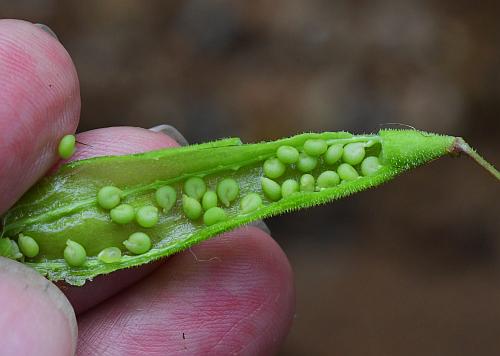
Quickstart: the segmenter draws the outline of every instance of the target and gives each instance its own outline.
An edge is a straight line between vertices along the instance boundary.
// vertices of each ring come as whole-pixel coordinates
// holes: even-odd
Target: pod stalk
[[[450,147],[449,152],[451,155],[458,156],[461,154],[465,154],[474,160],[478,164],[482,167],[498,180],[500,180],[500,172],[491,164],[487,161],[481,156],[464,140],[460,137],[456,137],[454,141],[452,146]]]

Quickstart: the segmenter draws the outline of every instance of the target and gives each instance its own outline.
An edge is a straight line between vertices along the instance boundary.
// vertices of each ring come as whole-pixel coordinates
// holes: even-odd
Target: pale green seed
[[[105,186],[98,191],[97,197],[97,201],[100,206],[105,209],[111,209],[119,205],[121,198],[122,192],[119,188],[112,186]]]
[[[365,158],[361,164],[361,172],[363,176],[372,176],[376,174],[382,166],[378,158],[374,156],[370,156],[370,157]]]
[[[209,190],[203,195],[202,202],[202,206],[204,210],[209,210],[209,209],[217,206],[218,200],[217,194],[213,191]]]
[[[202,207],[198,200],[195,199],[186,195],[183,195],[182,204],[183,210],[185,214],[188,218],[192,220],[196,220],[201,217],[202,213]]]
[[[105,263],[115,263],[120,261],[121,257],[121,250],[117,247],[109,247],[100,251],[98,255],[97,256],[99,260]]]
[[[312,175],[308,174],[305,174],[301,176],[300,181],[300,191],[305,192],[313,192],[315,188],[315,179]]]
[[[277,157],[281,162],[285,164],[289,164],[296,163],[299,157],[299,153],[297,149],[292,146],[284,145],[279,147],[276,153]]]
[[[297,168],[300,172],[305,173],[311,172],[311,171],[315,169],[318,163],[318,159],[315,157],[310,156],[305,153],[301,153],[299,157],[299,159],[297,163]]]
[[[152,227],[157,224],[159,219],[158,210],[155,206],[149,205],[138,208],[136,214],[136,220],[139,225],[143,227],[148,228]]]
[[[225,205],[223,206],[229,207],[230,203],[234,201],[237,197],[239,193],[239,185],[234,179],[230,178],[226,178],[219,182],[216,189],[219,200]]]
[[[58,148],[58,152],[60,157],[64,159],[68,159],[69,158],[73,155],[75,151],[75,147],[76,139],[74,135],[69,134],[64,136],[59,143]]]
[[[21,252],[27,257],[32,258],[38,255],[39,251],[39,246],[37,242],[31,237],[26,235],[20,234],[18,240],[18,245]]]
[[[332,165],[338,162],[341,157],[342,157],[343,153],[343,145],[341,144],[337,144],[330,146],[324,156],[324,160],[326,164]]]
[[[277,158],[269,158],[264,162],[263,167],[263,171],[266,176],[272,179],[278,178],[284,174],[286,170],[286,167],[284,163]]]
[[[171,210],[174,205],[175,205],[177,198],[177,194],[176,190],[172,187],[167,185],[160,188],[155,192],[155,199],[158,205],[162,208],[163,208],[163,212],[166,213]]]
[[[190,197],[199,200],[202,198],[205,193],[207,189],[206,185],[203,179],[198,177],[192,177],[188,179],[187,179],[185,183],[184,184],[184,193]]]
[[[338,167],[337,172],[339,176],[342,180],[353,180],[359,177],[359,175],[355,168],[349,164],[345,163],[343,163]]]
[[[342,158],[344,162],[354,166],[362,162],[362,161],[365,156],[365,144],[360,142],[355,142],[357,143],[350,143],[345,146],[343,150],[343,154]]]
[[[281,186],[276,182],[270,179],[265,177],[261,177],[261,181],[262,189],[267,198],[273,201],[277,201],[282,198],[281,197]]]
[[[63,253],[64,258],[68,265],[75,267],[80,266],[84,264],[87,256],[85,248],[80,244],[74,241],[68,239],[66,242],[66,246]]]
[[[241,199],[240,203],[240,207],[241,211],[243,214],[247,214],[256,210],[262,206],[262,198],[256,193],[249,193]]]
[[[129,223],[133,221],[135,217],[135,213],[134,209],[131,205],[127,204],[121,204],[116,207],[110,210],[110,216],[113,222],[115,222],[119,224],[125,224]]]
[[[148,252],[152,246],[150,237],[146,234],[142,232],[136,232],[131,234],[128,239],[123,242],[123,243],[127,249],[134,254],[142,254]]]
[[[210,226],[223,221],[227,220],[227,216],[225,212],[222,208],[218,207],[212,207],[205,212],[203,216],[203,220],[205,224],[205,225]]]
[[[340,183],[340,178],[338,174],[336,172],[332,171],[324,171],[318,176],[317,180],[317,184],[318,190],[322,190],[322,189],[334,187]]]
[[[281,194],[283,198],[285,198],[299,191],[299,184],[296,180],[292,179],[287,179],[282,183],[281,190]]]
[[[321,155],[326,152],[328,147],[326,141],[321,139],[309,139],[305,141],[303,148],[305,153],[306,153],[311,156],[316,157],[320,156]]]
[[[15,260],[22,259],[23,255],[20,251],[18,244],[14,240],[10,240],[11,246],[10,257]]]

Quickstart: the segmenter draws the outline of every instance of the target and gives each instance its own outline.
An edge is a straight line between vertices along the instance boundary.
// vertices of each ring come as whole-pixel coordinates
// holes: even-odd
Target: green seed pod
[[[21,234],[20,233],[18,240],[18,245],[21,252],[27,257],[32,258],[38,255],[39,251],[39,246],[38,244],[32,237]]]
[[[151,205],[147,205],[139,208],[136,213],[136,220],[138,224],[142,227],[148,228],[152,227],[157,224],[159,219],[158,212],[158,208],[155,208],[157,207]]]
[[[327,145],[326,141],[321,139],[310,139],[305,141],[303,148],[305,153],[309,155],[309,156],[318,157],[327,151],[328,146]]]
[[[155,199],[158,205],[162,208],[163,208],[163,212],[166,213],[170,211],[175,204],[177,199],[177,194],[176,190],[172,187],[167,185],[160,188],[155,192]]]
[[[343,163],[338,167],[337,172],[339,176],[342,180],[353,180],[358,179],[359,175],[355,168],[347,163]]]
[[[115,263],[120,261],[121,259],[121,250],[117,247],[109,247],[100,251],[97,257],[99,260],[105,263]]]
[[[362,162],[362,161],[365,156],[365,144],[360,142],[355,142],[357,143],[350,143],[345,146],[343,150],[343,154],[342,158],[344,162],[349,164],[353,166],[358,164]]]
[[[182,202],[183,211],[188,218],[192,220],[196,220],[201,217],[202,213],[202,207],[198,200],[195,199],[186,195],[183,195]]]
[[[299,157],[299,159],[297,163],[297,168],[300,172],[305,173],[311,172],[311,171],[315,169],[318,163],[318,159],[315,157],[310,156],[305,153],[301,153]]]
[[[225,212],[222,208],[218,207],[212,207],[205,212],[203,216],[203,220],[205,224],[205,225],[210,226],[215,224],[226,220],[227,216]]]
[[[185,183],[184,184],[184,193],[190,197],[195,199],[199,201],[203,196],[207,189],[206,185],[203,179],[198,177],[192,177],[188,179],[187,179]]]
[[[262,198],[256,193],[249,193],[241,199],[240,204],[241,213],[246,214],[253,212],[262,206]]]
[[[102,208],[107,209],[111,209],[119,205],[121,198],[122,192],[119,188],[112,186],[105,186],[98,191],[97,198],[97,202]]]
[[[305,192],[313,192],[315,188],[315,178],[310,174],[305,174],[301,176],[300,181],[300,191]]]
[[[326,164],[332,165],[338,162],[341,157],[342,157],[343,153],[343,145],[341,144],[337,144],[330,146],[324,156],[324,160]]]
[[[146,234],[142,232],[136,232],[131,234],[128,239],[123,242],[126,248],[131,252],[136,255],[145,253],[150,250],[152,245],[150,237]]]
[[[75,136],[70,134],[71,135],[65,135],[61,140],[59,143],[58,148],[58,153],[61,158],[66,159],[70,158],[74,153],[76,140]]]
[[[66,247],[63,252],[64,258],[68,265],[75,267],[81,266],[85,263],[87,255],[84,247],[78,243],[74,241],[68,239],[66,242]]]
[[[291,146],[284,145],[279,147],[276,153],[277,157],[282,163],[287,164],[292,164],[297,162],[299,157],[299,153],[297,149],[295,147]]]
[[[213,191],[209,190],[203,195],[202,202],[202,206],[205,211],[210,209],[211,208],[216,207],[218,203],[218,199],[217,194]]]
[[[278,178],[284,174],[286,170],[286,166],[283,162],[276,158],[269,158],[264,162],[263,167],[263,171],[266,176],[272,179]]]
[[[334,187],[340,183],[340,178],[338,174],[336,172],[332,171],[324,171],[318,176],[317,180],[317,184],[318,190],[322,190],[322,189]]]
[[[110,216],[113,222],[120,224],[127,224],[133,221],[135,217],[135,213],[134,209],[131,205],[127,204],[121,204],[116,207],[110,210]]]
[[[281,194],[283,198],[285,198],[299,191],[299,184],[296,180],[292,179],[287,179],[282,183],[281,190]]]
[[[281,186],[276,182],[270,179],[265,177],[261,177],[261,183],[262,189],[267,198],[273,201],[277,201],[281,199]]]
[[[226,178],[221,181],[217,184],[217,194],[220,200],[224,205],[224,206],[229,207],[230,203],[234,201],[237,197],[239,193],[239,188],[238,184],[234,179],[230,178]]]
[[[378,158],[374,156],[370,156],[370,157],[365,158],[361,164],[361,172],[363,176],[372,176],[376,174],[382,166]]]

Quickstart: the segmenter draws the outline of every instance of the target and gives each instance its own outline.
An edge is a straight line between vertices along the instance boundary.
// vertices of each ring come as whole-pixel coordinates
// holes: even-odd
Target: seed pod
[[[210,226],[215,224],[226,220],[227,216],[225,212],[222,208],[218,207],[212,207],[205,212],[203,216],[203,220],[205,225]]]
[[[168,212],[172,209],[176,202],[177,198],[177,194],[176,190],[172,187],[168,185],[160,188],[155,192],[155,199],[158,205],[162,208],[164,213]]]
[[[357,142],[355,143],[350,143],[345,146],[343,150],[343,154],[342,158],[344,162],[349,164],[353,166],[358,164],[362,162],[362,161],[365,156],[365,144],[363,143]]]
[[[261,178],[261,183],[262,189],[267,198],[273,201],[277,201],[281,199],[281,186],[276,182],[268,178],[264,177]]]
[[[324,160],[326,164],[332,165],[338,162],[342,156],[343,154],[343,145],[341,144],[333,144],[335,145],[330,146],[324,156]]]
[[[340,183],[340,178],[338,174],[336,172],[332,171],[325,171],[320,174],[317,179],[317,184],[318,190],[334,187]]]
[[[315,169],[318,163],[318,159],[315,157],[310,156],[304,153],[300,153],[299,159],[297,163],[297,168],[300,172],[305,173],[311,172],[311,171]]]
[[[158,223],[159,218],[158,214],[158,210],[155,206],[149,205],[148,206],[144,206],[138,209],[136,213],[136,220],[139,225],[143,227],[148,228],[152,227]]]
[[[134,209],[131,205],[127,204],[121,204],[116,207],[110,210],[110,216],[113,222],[120,224],[127,224],[133,221],[135,217],[135,213]]]
[[[314,177],[310,174],[305,174],[301,176],[300,181],[300,191],[305,192],[313,192],[315,189],[315,181]]]
[[[59,156],[63,159],[67,159],[71,157],[74,154],[75,148],[76,139],[74,135],[69,134],[64,136],[59,143],[58,148],[58,152]]]
[[[202,199],[202,206],[205,211],[217,206],[218,200],[217,194],[213,191],[209,190],[204,195]]]
[[[199,201],[202,198],[206,191],[206,185],[203,179],[198,177],[192,177],[188,179],[187,179],[185,183],[184,184],[184,193],[190,197],[195,199]]]
[[[348,181],[358,179],[359,175],[355,168],[351,166],[352,165],[345,163],[343,163],[338,167],[337,172],[339,176],[342,180],[346,180]]]
[[[299,191],[299,184],[296,180],[292,179],[287,179],[282,183],[281,190],[281,194],[283,198],[285,198]]]
[[[122,192],[119,188],[112,186],[105,186],[98,191],[97,198],[97,202],[102,208],[107,209],[111,209],[115,207],[120,203]]]
[[[237,197],[239,193],[239,188],[238,184],[234,179],[230,178],[226,178],[219,182],[216,189],[217,190],[217,194],[220,200],[224,205],[224,206],[229,207],[230,203],[234,201]]]
[[[63,252],[64,258],[68,265],[75,267],[81,266],[85,263],[87,256],[85,248],[83,246],[76,242],[68,239],[66,242],[66,247]]]
[[[327,151],[328,146],[327,145],[326,141],[321,139],[310,139],[306,141],[305,140],[304,146],[303,148],[305,153],[309,155],[309,156],[318,157]]]
[[[278,159],[276,158],[269,158],[264,162],[263,169],[265,175],[270,178],[273,179],[277,178],[281,176],[285,173],[286,168],[285,164]]]
[[[27,257],[32,258],[38,255],[39,251],[39,246],[38,244],[32,237],[21,234],[20,233],[18,240],[18,244],[19,248],[23,255]]]
[[[105,263],[115,263],[120,261],[121,259],[121,251],[119,248],[115,247],[110,247],[103,249],[97,256],[97,258],[101,261]]]
[[[143,254],[149,251],[152,245],[150,237],[146,234],[142,232],[136,232],[131,234],[128,239],[123,242],[124,246],[131,252],[136,255]]]
[[[299,153],[297,149],[292,146],[284,145],[279,147],[276,153],[277,157],[282,163],[287,164],[292,164],[297,162],[299,157]]]
[[[241,213],[246,214],[250,213],[256,210],[262,206],[262,198],[256,193],[249,193],[241,199],[240,205]]]
[[[186,195],[183,195],[182,203],[184,212],[187,217],[192,220],[196,220],[201,217],[202,213],[202,209],[201,205],[198,200],[195,199]]]

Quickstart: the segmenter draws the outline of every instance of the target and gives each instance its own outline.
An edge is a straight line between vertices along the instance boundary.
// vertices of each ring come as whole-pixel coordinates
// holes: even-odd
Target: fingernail
[[[164,124],[156,126],[155,126],[149,129],[151,131],[163,133],[167,135],[173,139],[181,146],[185,146],[189,145],[188,141],[185,138],[176,128],[170,125]]]
[[[34,25],[41,29],[49,34],[57,40],[59,40],[57,36],[53,30],[51,28],[44,24],[39,23],[35,23]]]
[[[248,224],[248,226],[252,226],[257,228],[266,233],[270,235],[271,233],[270,229],[269,228],[265,223],[263,220],[257,220]]]

